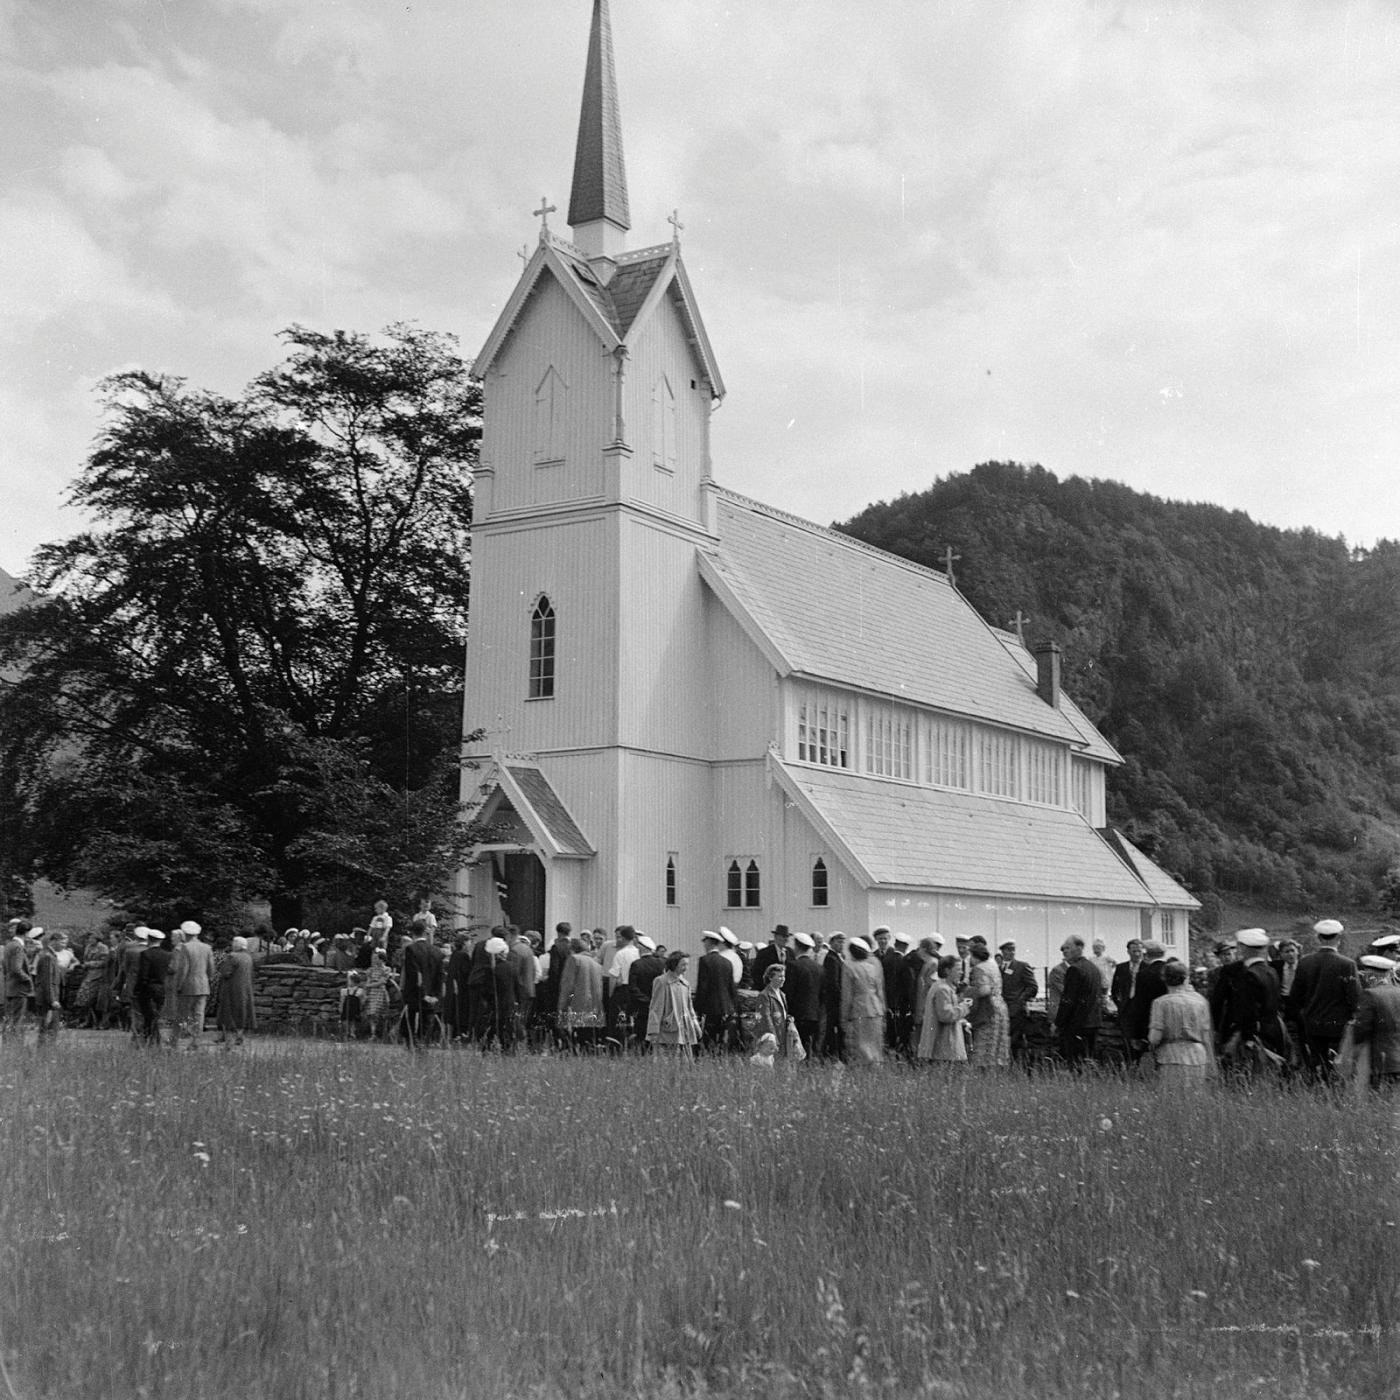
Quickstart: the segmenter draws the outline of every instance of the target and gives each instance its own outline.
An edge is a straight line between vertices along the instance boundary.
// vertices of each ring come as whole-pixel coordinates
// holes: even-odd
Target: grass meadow
[[[1400,1394],[1400,1218],[1394,1109],[1374,1102],[1343,1107],[1314,1094],[1220,1092],[1186,1103],[1120,1078],[945,1077],[901,1068],[865,1073],[806,1068],[766,1076],[744,1064],[487,1056],[285,1044],[256,1053],[149,1054],[113,1035],[110,1047],[0,1050],[0,1332],[6,1400],[69,1398],[444,1397],[999,1397],[1380,1397]]]

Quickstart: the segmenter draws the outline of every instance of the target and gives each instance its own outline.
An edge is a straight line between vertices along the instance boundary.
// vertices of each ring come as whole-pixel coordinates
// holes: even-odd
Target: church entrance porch
[[[518,851],[496,856],[498,903],[505,922],[524,930],[533,930],[543,934],[546,930],[546,892],[547,876],[544,864],[533,851]]]

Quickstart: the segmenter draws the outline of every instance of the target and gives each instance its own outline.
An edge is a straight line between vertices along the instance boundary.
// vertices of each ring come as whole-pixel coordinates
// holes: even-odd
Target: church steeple
[[[608,0],[594,0],[590,37],[568,217],[575,245],[589,258],[612,257],[622,250],[623,236],[631,225],[608,5]]]

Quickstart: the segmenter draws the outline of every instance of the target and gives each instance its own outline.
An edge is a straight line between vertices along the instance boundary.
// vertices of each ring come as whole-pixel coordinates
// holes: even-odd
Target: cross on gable
[[[549,203],[546,195],[541,195],[541,208],[531,211],[533,216],[541,218],[541,225],[540,235],[543,240],[548,232],[548,215],[557,211],[557,206]]]
[[[1025,626],[1030,620],[1029,616],[1023,613],[1022,610],[1018,609],[1013,620],[1013,624],[1019,643],[1024,646],[1025,642],[1024,630]]]
[[[684,226],[679,219],[678,213],[678,209],[673,209],[672,214],[668,217],[667,222],[673,227],[673,243],[679,244],[679,234],[683,230]]]
[[[951,545],[944,548],[944,560],[945,573],[950,583],[955,583],[954,563],[960,559],[962,555],[955,553]]]

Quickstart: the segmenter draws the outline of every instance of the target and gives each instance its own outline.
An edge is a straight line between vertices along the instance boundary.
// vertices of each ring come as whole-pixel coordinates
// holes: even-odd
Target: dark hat
[[[772,933],[772,937],[786,937],[790,936],[790,931],[789,926],[780,923],[773,928]]]

